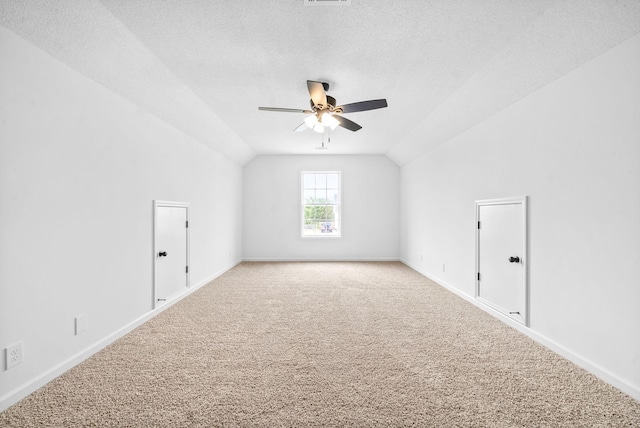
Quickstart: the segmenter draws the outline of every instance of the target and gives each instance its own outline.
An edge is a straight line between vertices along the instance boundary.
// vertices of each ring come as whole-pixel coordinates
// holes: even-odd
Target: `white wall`
[[[566,75],[401,169],[401,255],[407,263],[466,296],[474,296],[474,200],[527,195],[530,199],[530,334],[558,350],[640,400],[640,78],[640,34]]]
[[[24,363],[9,370],[4,369],[4,351],[0,361],[0,410],[117,335],[152,310],[152,208],[154,199],[191,202],[191,285],[197,286],[227,269],[241,259],[242,171],[240,167],[160,120],[64,65],[4,28],[0,27],[0,219],[0,349],[19,341],[24,342]],[[89,329],[86,333],[74,337],[74,317],[87,313]]]
[[[244,167],[244,210],[243,253],[246,260],[398,260],[399,253],[399,168],[384,156],[348,156],[316,155],[312,156],[258,156]],[[307,169],[342,170],[342,237],[338,239],[300,239],[300,197],[299,176],[301,171]]]

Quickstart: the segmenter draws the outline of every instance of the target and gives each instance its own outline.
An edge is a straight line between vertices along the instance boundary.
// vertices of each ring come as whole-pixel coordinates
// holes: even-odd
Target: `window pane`
[[[308,204],[313,204],[315,201],[315,190],[304,190],[304,199],[303,203]]]
[[[318,188],[326,188],[326,178],[327,174],[315,174],[315,187]]]
[[[320,223],[320,232],[324,234],[329,234],[333,233],[334,229],[334,225],[333,222],[328,221],[324,221]]]
[[[312,221],[307,222],[309,223],[305,223],[304,228],[304,234],[307,235],[314,235],[319,233],[319,224],[316,220],[316,222]]]
[[[332,212],[330,207],[324,206],[323,206],[321,211],[320,212],[323,222],[330,219],[331,212]]]
[[[339,178],[338,174],[334,174],[332,173],[326,175],[326,182],[327,188],[336,188],[336,190],[339,186]]]
[[[339,202],[339,194],[338,189],[329,189],[327,192],[327,203],[332,204],[336,204],[336,206]]]
[[[314,188],[315,186],[315,174],[304,173],[303,176],[304,188]]]
[[[318,211],[324,207],[314,206],[305,206],[305,222],[308,223],[315,221],[323,217],[323,213]]]
[[[317,189],[316,192],[316,203],[323,204],[325,204],[327,199],[327,191],[324,189]]]
[[[327,206],[326,209],[326,216],[325,218],[329,220],[334,220],[335,218],[334,207],[330,206]]]

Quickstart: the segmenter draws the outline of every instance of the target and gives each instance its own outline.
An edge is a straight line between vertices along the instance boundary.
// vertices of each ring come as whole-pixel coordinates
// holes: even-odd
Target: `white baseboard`
[[[242,262],[242,260],[238,260],[230,265],[215,273],[206,279],[191,287],[184,293],[178,296],[160,307],[150,311],[109,335],[31,380],[16,388],[10,391],[0,398],[0,413],[37,390],[70,369],[138,327],[176,303]]]
[[[407,266],[481,309],[534,340],[535,341],[591,373],[597,377],[622,391],[635,399],[640,401],[640,386],[634,384],[626,380],[621,378],[607,369],[574,352],[531,328],[523,325],[481,303],[471,296],[464,293],[436,276],[431,274],[401,258],[400,261]]]

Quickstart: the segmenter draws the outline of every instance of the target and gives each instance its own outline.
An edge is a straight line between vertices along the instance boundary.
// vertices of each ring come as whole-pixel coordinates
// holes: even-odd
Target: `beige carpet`
[[[153,427],[228,426],[296,427],[314,426],[519,427],[640,427],[640,403],[551,352],[400,263],[243,263],[55,380],[0,415],[0,426],[99,426]]]

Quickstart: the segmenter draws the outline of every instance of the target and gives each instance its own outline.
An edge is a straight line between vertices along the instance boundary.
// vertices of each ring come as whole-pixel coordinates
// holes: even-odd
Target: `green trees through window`
[[[329,237],[340,237],[340,171],[304,171],[301,178],[302,188],[301,196],[302,202],[302,236]]]

